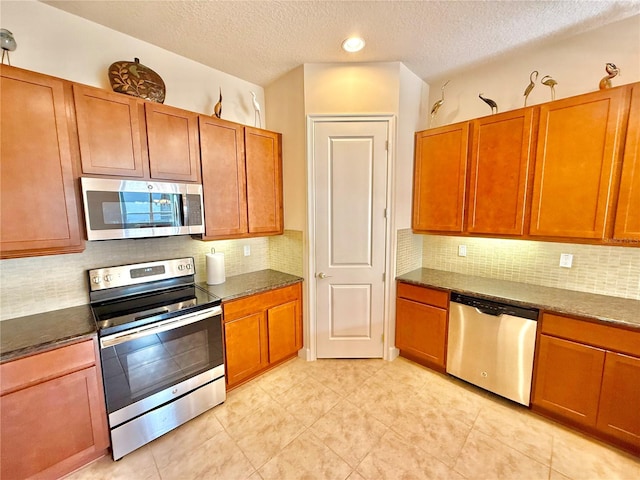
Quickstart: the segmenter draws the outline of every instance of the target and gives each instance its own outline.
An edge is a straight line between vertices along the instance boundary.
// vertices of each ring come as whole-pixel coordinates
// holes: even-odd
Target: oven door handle
[[[109,335],[100,339],[100,343],[101,349],[103,349],[141,338],[184,326],[204,320],[204,319],[222,314],[222,309],[219,305],[215,307],[186,315],[130,330]]]

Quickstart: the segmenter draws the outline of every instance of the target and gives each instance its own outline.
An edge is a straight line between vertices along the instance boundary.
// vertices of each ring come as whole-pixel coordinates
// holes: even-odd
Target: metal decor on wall
[[[148,67],[140,63],[138,58],[134,58],[134,62],[126,61],[119,61],[112,64],[108,70],[108,74],[112,89],[116,92],[130,95],[159,103],[163,103],[165,99],[165,85],[161,77],[155,72]]]
[[[611,80],[615,77],[620,73],[620,69],[616,65],[612,63],[606,63],[605,68],[607,75],[600,80],[599,85],[600,90],[613,87],[612,86]]]
[[[491,109],[491,113],[494,114],[498,113],[498,108],[497,103],[493,100],[489,98],[483,97],[483,93],[479,93],[478,97],[488,105]]]
[[[432,126],[439,109],[440,109],[444,102],[445,97],[444,96],[444,90],[447,85],[450,81],[451,80],[448,80],[442,85],[441,90],[441,99],[435,102],[432,107],[431,112],[430,122],[430,126]]]
[[[537,70],[535,70],[531,72],[530,77],[530,81],[526,88],[525,87],[524,96],[524,105],[526,108],[527,104],[527,100],[529,95],[535,86],[535,81],[537,80],[539,73]]]

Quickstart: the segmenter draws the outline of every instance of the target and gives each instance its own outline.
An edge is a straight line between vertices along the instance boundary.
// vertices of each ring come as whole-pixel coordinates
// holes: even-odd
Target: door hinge
[[[383,213],[383,218],[385,218],[386,220],[387,216],[387,208],[384,208]]]
[[[384,342],[384,332],[381,336],[381,340],[383,344]]]
[[[387,141],[389,140],[385,141],[385,150],[388,151],[389,149],[389,141]]]
[[[382,274],[382,278],[383,282],[386,281],[386,272]]]

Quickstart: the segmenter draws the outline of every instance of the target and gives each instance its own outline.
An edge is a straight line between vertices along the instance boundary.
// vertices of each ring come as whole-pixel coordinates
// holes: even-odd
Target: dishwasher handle
[[[481,313],[494,316],[509,315],[537,321],[539,310],[534,308],[529,308],[506,304],[482,298],[465,295],[452,291],[450,299],[452,303],[458,303],[472,307]]]

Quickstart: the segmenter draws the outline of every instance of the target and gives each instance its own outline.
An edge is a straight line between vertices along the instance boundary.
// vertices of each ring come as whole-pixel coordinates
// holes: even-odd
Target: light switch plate
[[[559,266],[565,268],[570,268],[572,267],[573,255],[571,254],[562,254],[561,253]]]
[[[459,245],[458,248],[458,256],[462,257],[466,257],[467,255],[467,249],[466,245]]]

